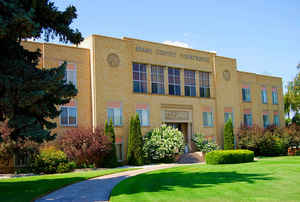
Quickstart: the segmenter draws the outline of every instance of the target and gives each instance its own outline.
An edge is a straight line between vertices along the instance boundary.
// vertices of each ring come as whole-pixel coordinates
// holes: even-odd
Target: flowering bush
[[[150,162],[173,162],[175,158],[176,155],[179,154],[183,153],[184,149],[184,137],[182,133],[177,129],[172,128],[171,126],[161,125],[161,127],[157,128],[154,129],[145,135],[143,139],[144,144],[143,149],[145,159]]]
[[[195,144],[197,148],[197,150],[202,152],[207,153],[218,149],[217,143],[216,145],[213,141],[211,141],[207,140],[209,139],[204,138],[203,134],[194,134],[192,140]]]
[[[91,164],[95,166],[95,167],[99,167],[103,166],[103,160],[105,156],[109,154],[112,146],[111,141],[108,136],[104,135],[104,130],[101,128],[96,128],[94,132],[92,129],[84,128],[76,128],[65,131],[66,132],[56,138],[57,145],[67,156],[69,160],[74,161],[80,167],[84,167]]]

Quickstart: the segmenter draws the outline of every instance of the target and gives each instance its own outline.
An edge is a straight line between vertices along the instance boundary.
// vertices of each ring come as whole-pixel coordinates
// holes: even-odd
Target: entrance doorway
[[[169,122],[171,123],[166,123],[167,126],[170,126],[177,129],[183,133],[184,137],[184,144],[186,145],[185,148],[185,153],[189,152],[189,149],[190,151],[188,144],[189,146],[188,131],[188,123],[173,123]]]

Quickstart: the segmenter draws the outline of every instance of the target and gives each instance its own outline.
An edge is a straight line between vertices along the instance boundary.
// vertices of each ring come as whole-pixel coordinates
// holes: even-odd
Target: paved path
[[[38,202],[92,202],[96,202],[108,201],[111,192],[114,186],[115,186],[121,181],[125,179],[139,174],[144,173],[155,170],[177,166],[180,166],[180,164],[161,164],[159,165],[153,165],[143,166],[142,169],[130,171],[127,171],[119,173],[107,175],[91,179],[70,185],[49,194],[35,201]]]

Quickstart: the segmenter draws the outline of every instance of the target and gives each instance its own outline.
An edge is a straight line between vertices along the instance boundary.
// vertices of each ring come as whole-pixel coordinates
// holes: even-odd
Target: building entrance
[[[185,152],[189,152],[189,150],[188,143],[189,145],[188,136],[188,123],[166,123],[167,126],[170,126],[177,129],[183,133],[184,137],[184,142],[186,146],[185,151]]]

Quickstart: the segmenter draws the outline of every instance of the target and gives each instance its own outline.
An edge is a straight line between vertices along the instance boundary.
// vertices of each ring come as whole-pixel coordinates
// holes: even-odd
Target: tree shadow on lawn
[[[274,177],[267,177],[269,174],[239,173],[235,171],[229,172],[181,172],[175,171],[173,172],[166,172],[149,174],[145,173],[128,179],[120,183],[118,189],[114,189],[110,196],[115,196],[123,194],[133,194],[143,192],[171,191],[175,188],[181,187],[184,188],[201,188],[210,187],[221,184],[240,182],[245,182],[250,184],[254,184],[258,181],[267,180],[274,180]]]

